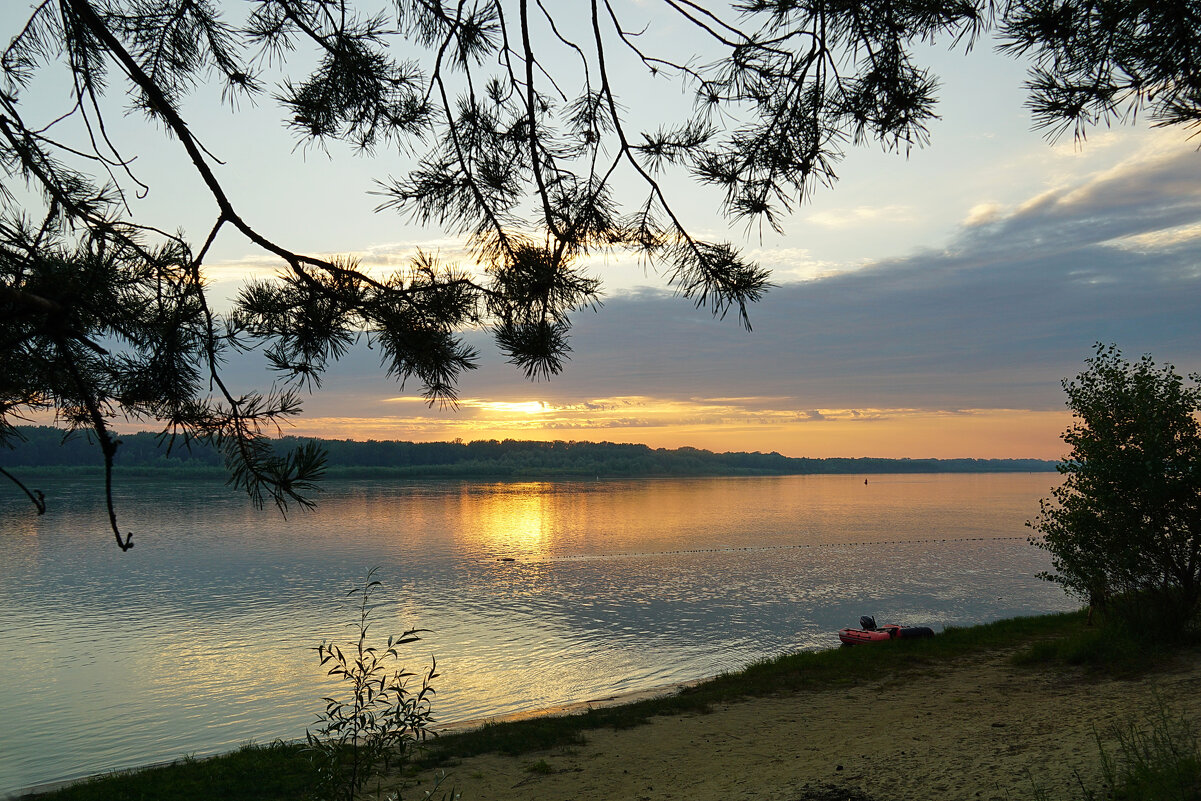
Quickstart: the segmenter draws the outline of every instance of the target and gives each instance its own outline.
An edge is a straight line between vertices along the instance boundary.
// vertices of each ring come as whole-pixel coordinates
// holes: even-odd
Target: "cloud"
[[[1192,244],[1197,240],[1201,239],[1201,223],[1194,223],[1170,228],[1157,230],[1113,239],[1108,244],[1114,247],[1137,251],[1159,250],[1179,245]]]
[[[1062,377],[1077,374],[1096,341],[1115,342],[1131,357],[1146,352],[1189,370],[1201,366],[1201,156],[1183,147],[1051,190],[1009,208],[992,208],[970,216],[944,246],[833,275],[778,286],[750,310],[754,332],[742,331],[733,319],[716,320],[684,299],[649,289],[608,298],[600,311],[573,315],[572,358],[562,375],[549,382],[528,382],[498,354],[484,333],[467,335],[483,356],[481,368],[463,376],[460,412],[427,411],[412,399],[396,417],[425,425],[435,418],[479,425],[512,411],[513,426],[563,430],[649,428],[673,422],[697,426],[822,426],[836,422],[898,420],[902,410],[929,415],[942,425],[964,410],[1027,410],[1063,412]],[[319,417],[380,415],[379,400],[398,397],[397,386],[380,376],[378,353],[359,349],[332,370],[322,391],[306,402],[306,413]]]
[[[395,415],[368,414],[348,416],[305,416],[302,429],[318,425],[354,432],[365,428],[400,427],[424,431],[438,431],[445,437],[478,438],[499,431],[509,432],[505,436],[519,436],[540,431],[609,430],[631,428],[671,428],[686,426],[695,428],[764,427],[789,427],[808,424],[849,423],[853,425],[938,418],[961,418],[993,414],[998,410],[926,409],[792,409],[784,406],[762,407],[752,398],[745,404],[715,403],[701,399],[681,400],[666,398],[638,397],[633,398],[599,399],[591,403],[559,406],[539,401],[512,403],[465,401],[461,407],[475,413],[447,415],[435,409],[426,411],[417,406]],[[539,406],[538,414],[530,414],[526,406]]]
[[[1004,242],[1007,256],[1014,252],[1036,250],[1043,256],[1122,238],[1165,230],[1196,222],[1201,216],[1201,160],[1192,149],[1178,149],[1172,153],[1138,157],[1094,175],[1079,184],[1051,189],[1026,201],[1013,212],[976,231],[975,236],[994,243]]]
[[[808,248],[784,247],[752,247],[743,251],[743,256],[747,259],[755,262],[772,271],[774,280],[778,282],[812,280],[847,270],[847,265],[832,261],[813,259]]]
[[[1190,149],[1178,149],[1043,194],[1007,212],[994,209],[992,221],[962,227],[944,248],[881,262],[853,272],[777,287],[750,310],[754,333],[742,332],[731,320],[717,321],[678,298],[651,292],[609,299],[600,314],[583,313],[575,317],[574,356],[565,374],[545,387],[550,396],[584,397],[616,392],[666,397],[772,396],[790,398],[793,408],[998,408],[1063,409],[1060,378],[1079,372],[1095,341],[1115,342],[1131,356],[1149,351],[1161,360],[1201,367],[1201,240],[1184,233],[1201,223],[1201,157]],[[492,391],[519,393],[527,387],[491,364],[478,377]]]
[[[970,209],[968,215],[963,222],[964,227],[973,227],[986,224],[993,223],[1001,219],[1004,209],[1000,204],[992,203],[983,203],[975,206]]]
[[[893,224],[911,222],[915,220],[915,210],[909,206],[893,204],[884,206],[863,206],[847,209],[829,209],[805,215],[804,219],[808,222],[822,227],[838,229],[860,228],[867,224]]]

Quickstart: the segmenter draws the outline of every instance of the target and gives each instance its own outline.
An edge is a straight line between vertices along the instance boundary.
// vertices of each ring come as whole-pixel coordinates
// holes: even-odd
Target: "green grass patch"
[[[1058,665],[1078,667],[1090,671],[1119,676],[1140,674],[1167,666],[1181,651],[1196,647],[1201,638],[1193,628],[1182,630],[1161,622],[1154,625],[1142,625],[1127,618],[1114,615],[1096,625],[1080,625],[1072,627],[1058,637],[1041,639],[1030,643],[1015,655],[1014,660],[1018,665]]]
[[[1062,664],[1115,673],[1136,673],[1153,666],[1164,651],[1154,647],[1148,648],[1126,632],[1108,628],[1094,627],[1072,632],[1061,638],[1040,641],[1032,644],[1015,655],[1015,663],[1022,665],[1043,665]]]
[[[540,759],[536,762],[526,765],[525,770],[530,773],[538,775],[548,775],[554,772],[553,767],[544,759]]]
[[[98,776],[36,797],[40,801],[149,801],[161,799],[175,801],[211,801],[216,798],[240,801],[295,801],[309,797],[315,785],[315,773],[303,745],[277,742],[269,745],[247,745],[234,752],[207,759],[186,758],[171,764]]]
[[[1198,801],[1201,797],[1201,738],[1187,716],[1173,716],[1161,698],[1157,707],[1141,724],[1131,722],[1110,729],[1110,733],[1116,740],[1116,747],[1107,748],[1101,736],[1096,736],[1101,769],[1100,789],[1080,780],[1075,797],[1082,801]],[[1051,801],[1052,797],[1035,776],[1030,776],[1032,801]]]

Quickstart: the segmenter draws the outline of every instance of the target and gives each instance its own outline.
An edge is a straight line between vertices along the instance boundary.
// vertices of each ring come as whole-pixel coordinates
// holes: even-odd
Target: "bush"
[[[431,702],[434,691],[430,683],[437,677],[435,662],[422,677],[420,690],[411,693],[407,682],[416,675],[401,668],[388,669],[399,660],[398,647],[418,640],[422,630],[411,629],[398,636],[389,635],[382,650],[367,644],[373,608],[369,601],[372,591],[381,584],[374,576],[375,567],[368,573],[363,586],[349,591],[348,596],[358,596],[357,640],[348,647],[349,657],[338,645],[323,643],[315,649],[322,666],[328,666],[328,675],[337,677],[347,685],[349,698],[325,697],[326,707],[320,715],[316,732],[306,732],[306,738],[318,768],[319,792],[323,798],[350,801],[372,776],[389,769],[393,762],[405,759],[412,747],[425,741],[432,718]]]
[[[1057,468],[1066,478],[1030,525],[1038,533],[1030,542],[1050,552],[1055,572],[1042,575],[1092,606],[1105,606],[1108,599],[1115,599],[1114,612],[1135,624],[1152,625],[1169,634],[1188,627],[1201,602],[1201,423],[1201,376],[1193,374],[1188,385],[1170,364],[1159,368],[1148,355],[1133,364],[1124,360],[1116,347],[1097,345],[1096,355],[1087,361],[1088,369],[1064,385],[1075,421],[1062,437],[1072,450]]]

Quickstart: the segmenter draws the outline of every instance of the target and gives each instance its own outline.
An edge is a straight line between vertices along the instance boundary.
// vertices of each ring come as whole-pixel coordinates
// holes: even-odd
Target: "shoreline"
[[[593,709],[602,709],[622,706],[648,700],[670,697],[715,678],[713,675],[696,679],[676,682],[642,690],[630,690],[601,698],[570,702],[540,708],[456,721],[433,727],[436,734],[455,734],[480,728],[492,724],[501,724],[541,718],[560,717],[583,714]]]
[[[887,801],[1010,801],[1044,791],[1052,798],[1079,799],[1081,785],[1100,788],[1100,744],[1114,754],[1118,731],[1144,725],[1162,703],[1172,717],[1201,718],[1201,651],[1183,653],[1171,666],[1135,677],[1100,676],[1062,667],[1018,667],[1011,662],[1014,647],[963,656],[923,669],[856,682],[723,702],[709,711],[655,716],[645,725],[627,729],[588,729],[580,743],[513,756],[491,753],[466,757],[385,786],[413,793],[429,787],[440,769],[463,796],[491,801],[518,801],[533,796],[549,801],[570,801],[577,798],[716,801],[763,798],[802,799],[862,797]]]
[[[770,797],[788,801],[977,801],[1006,801],[1027,797],[1078,799],[1085,787],[1101,791],[1101,747],[1114,756],[1118,738],[1161,718],[1201,720],[1201,647],[1191,646],[1121,670],[1071,667],[1061,661],[1029,660],[1030,646],[1077,637],[1084,618],[1080,612],[1006,620],[948,632],[938,638],[884,646],[797,653],[708,680],[680,682],[495,717],[456,721],[435,728],[449,736],[427,754],[405,764],[402,774],[382,777],[362,798],[375,801],[429,789],[440,772],[450,774],[443,788],[486,801],[598,799],[721,801]],[[184,776],[212,777],[230,769],[216,765],[197,774],[193,766],[179,768],[175,796],[188,799],[210,798],[212,786]],[[172,779],[137,774],[100,784],[103,794],[128,786],[135,796]],[[241,776],[242,783],[297,762],[298,750],[292,746]],[[41,784],[12,794],[48,791],[69,782]],[[292,801],[299,797],[290,793],[270,798]],[[222,794],[240,795],[232,784]]]
[[[601,698],[570,702],[497,715],[453,721],[433,726],[432,731],[435,735],[454,734],[473,730],[489,725],[560,716],[583,714],[590,710],[621,706],[647,700],[677,695],[685,689],[712,680],[713,676],[677,682],[641,690],[630,690]],[[151,770],[179,764],[188,758],[196,758],[194,753],[186,756],[127,767],[101,771],[72,778],[60,778],[18,788],[0,796],[0,801],[23,801],[104,775]],[[233,752],[225,750],[199,757],[199,759],[216,759]],[[280,740],[281,742],[298,744],[304,742],[303,737],[292,740]]]

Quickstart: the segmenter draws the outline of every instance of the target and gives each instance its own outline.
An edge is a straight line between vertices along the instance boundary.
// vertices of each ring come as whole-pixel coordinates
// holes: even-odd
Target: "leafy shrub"
[[[324,642],[315,648],[322,667],[328,666],[328,674],[341,680],[348,691],[345,698],[325,697],[325,710],[319,715],[317,731],[306,731],[306,738],[319,772],[319,793],[323,798],[350,801],[369,779],[407,757],[413,747],[425,741],[432,718],[433,679],[437,678],[435,661],[421,678],[421,687],[414,694],[408,684],[416,674],[395,666],[399,661],[398,647],[417,641],[424,630],[410,629],[399,635],[390,635],[382,649],[367,644],[374,606],[369,602],[373,590],[382,584],[373,578],[377,568],[368,572],[363,585],[348,591],[348,597],[358,595],[356,631],[357,639],[344,650],[336,644]]]
[[[1072,452],[1057,466],[1065,479],[1041,505],[1040,515],[1030,524],[1036,533],[1031,542],[1050,553],[1054,572],[1041,574],[1093,607],[1104,608],[1113,600],[1119,614],[1140,625],[1162,626],[1168,635],[1192,621],[1201,605],[1201,458],[1201,375],[1193,373],[1187,381],[1170,365],[1158,366],[1148,355],[1133,363],[1126,361],[1116,347],[1098,344],[1095,356],[1087,360],[1088,369],[1063,383],[1074,422],[1062,437]]]

